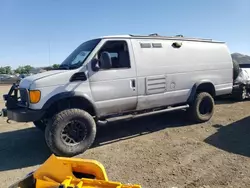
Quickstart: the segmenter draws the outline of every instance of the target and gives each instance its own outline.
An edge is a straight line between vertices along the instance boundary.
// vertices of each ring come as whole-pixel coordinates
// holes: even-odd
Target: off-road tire
[[[46,123],[42,120],[37,120],[39,121],[34,121],[33,123],[35,127],[42,131],[45,131],[46,125]]]
[[[190,118],[194,121],[198,123],[206,122],[206,121],[210,120],[214,113],[214,100],[212,96],[208,93],[206,92],[202,92],[197,94],[195,99],[191,105],[192,106],[188,109]],[[208,108],[206,113],[202,113],[201,110],[201,105],[205,105],[207,109]],[[204,102],[208,103],[207,105],[203,104]]]
[[[46,126],[45,133],[45,139],[47,144],[50,149],[55,155],[60,156],[70,157],[82,153],[88,149],[93,143],[95,139],[96,133],[96,124],[93,118],[90,114],[83,110],[79,109],[66,109],[53,116],[52,121],[49,125]],[[84,130],[86,130],[86,133],[84,139],[80,141],[77,144],[73,145],[68,144],[70,143],[65,143],[65,141],[62,137],[62,133],[65,128],[68,124],[69,122],[74,121],[72,120],[82,122],[84,125]]]

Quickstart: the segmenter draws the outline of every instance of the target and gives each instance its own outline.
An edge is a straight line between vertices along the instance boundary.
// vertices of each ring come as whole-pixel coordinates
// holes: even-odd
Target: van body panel
[[[104,44],[109,41],[125,41],[127,44],[129,54],[130,68],[121,68],[105,70],[100,70],[91,74],[89,78],[90,86],[93,97],[101,117],[102,116],[114,113],[120,113],[126,111],[135,110],[137,105],[137,85],[136,66],[133,55],[133,50],[130,39],[105,39],[100,43]],[[132,82],[136,83],[134,89],[131,84]]]
[[[37,110],[40,109],[42,109],[45,104],[51,97],[61,93],[68,93],[77,94],[77,96],[81,96],[86,98],[89,100],[93,101],[92,95],[88,81],[82,82],[83,81],[79,81],[75,82],[70,82],[67,84],[55,86],[56,85],[46,87],[36,88],[36,89],[41,91],[41,95],[39,103],[34,104],[30,103],[29,108]],[[74,96],[73,94],[72,96]]]
[[[232,90],[232,86],[234,86],[230,83],[226,84],[224,84],[216,85],[215,88],[216,96],[223,95],[231,94]]]
[[[192,92],[192,88],[198,83],[211,83],[215,89],[215,95],[222,95],[231,93],[233,85],[233,65],[230,53],[225,43],[221,42],[217,42],[207,39],[201,39],[178,37],[139,36],[125,35],[99,38],[100,41],[87,57],[81,66],[75,69],[50,71],[25,78],[21,82],[19,87],[32,90],[37,89],[41,91],[41,98],[39,102],[35,104],[29,104],[29,108],[36,110],[43,108],[44,104],[52,97],[60,93],[69,92],[81,95],[91,101],[96,108],[98,117],[132,111],[156,108],[160,107],[187,103]],[[106,43],[112,41],[122,41],[126,43],[129,56],[130,67],[118,68],[113,68],[105,70],[101,69],[97,71],[92,70],[92,60],[97,58],[99,52]],[[87,79],[83,81],[70,81],[72,75],[83,71],[86,75]]]
[[[193,41],[182,41],[182,44],[180,48],[175,48],[171,45],[177,41],[173,40],[136,39],[133,39],[132,42],[135,55],[135,59],[137,67],[138,85],[138,103],[137,110],[157,107],[160,106],[178,104],[187,102],[189,95],[194,84],[202,80],[206,80],[213,84],[217,90],[216,95],[230,93],[232,86],[232,71],[233,67],[231,57],[225,44],[223,43],[213,43]],[[156,80],[153,82],[157,85],[150,85],[149,79],[150,80],[155,77],[159,79],[160,83]],[[151,44],[151,47],[142,48],[142,44]],[[161,47],[154,48],[152,44],[161,44]],[[155,88],[150,91],[151,87]]]

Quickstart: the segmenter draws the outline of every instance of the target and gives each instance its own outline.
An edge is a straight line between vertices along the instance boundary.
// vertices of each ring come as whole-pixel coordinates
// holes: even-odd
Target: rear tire
[[[45,130],[45,139],[49,148],[55,155],[69,157],[82,153],[88,149],[91,146],[95,139],[96,133],[96,125],[94,120],[90,114],[83,110],[79,109],[69,109],[61,111],[52,118],[52,123],[47,126]]]
[[[189,110],[189,114],[194,121],[198,123],[206,122],[206,121],[210,120],[214,113],[214,100],[212,96],[208,93],[206,92],[202,92],[198,94],[197,95],[194,101]]]

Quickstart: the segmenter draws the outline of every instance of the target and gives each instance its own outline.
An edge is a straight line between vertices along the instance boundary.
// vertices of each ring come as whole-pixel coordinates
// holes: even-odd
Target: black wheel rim
[[[202,115],[206,115],[211,113],[213,109],[213,103],[209,97],[205,97],[200,103],[199,108],[199,110]]]
[[[61,133],[61,138],[65,144],[70,145],[74,145],[78,144],[83,141],[84,141],[87,135],[87,130],[86,126],[83,122],[76,120],[71,120],[71,121],[67,123],[65,127],[63,129]]]

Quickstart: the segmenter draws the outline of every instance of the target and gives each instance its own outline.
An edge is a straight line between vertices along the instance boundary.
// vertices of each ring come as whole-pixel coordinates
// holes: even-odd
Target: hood
[[[50,70],[52,71],[48,71],[41,73],[40,73],[26,77],[20,81],[19,87],[22,88],[26,88],[28,89],[33,82],[40,79],[54,75],[62,73],[68,70]]]

